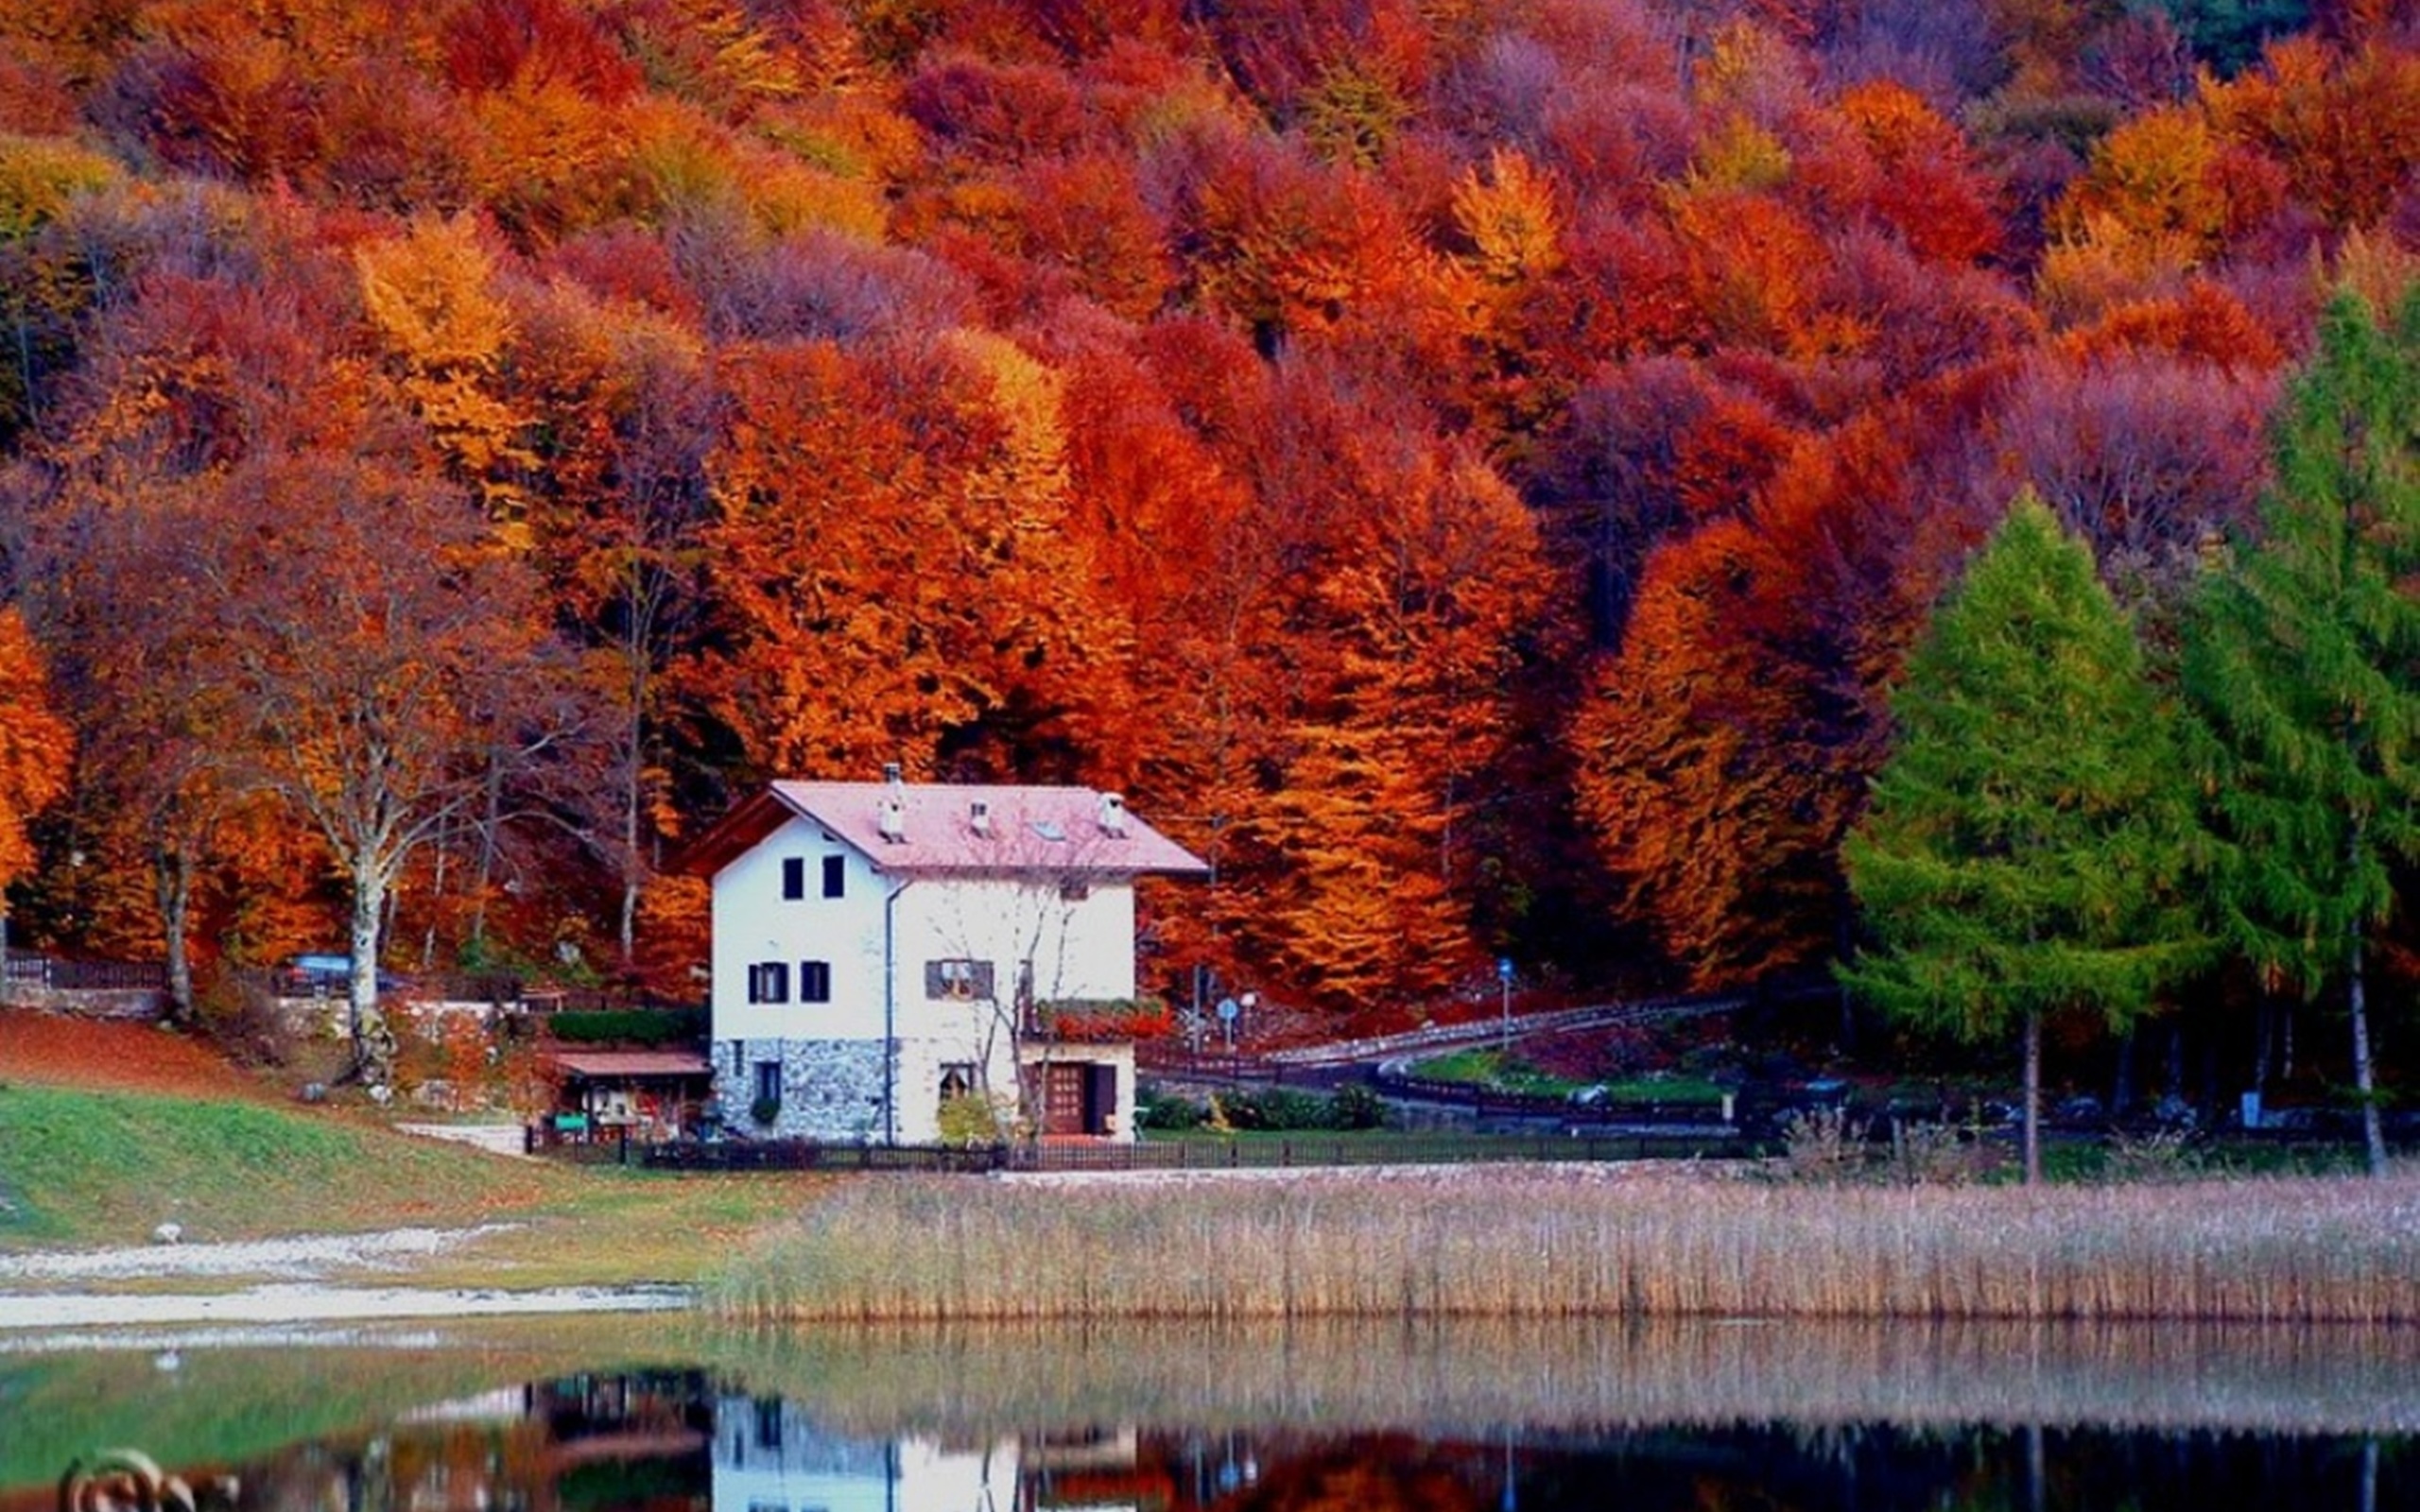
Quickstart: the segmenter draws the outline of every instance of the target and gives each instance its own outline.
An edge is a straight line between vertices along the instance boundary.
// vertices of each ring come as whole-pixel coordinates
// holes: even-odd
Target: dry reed
[[[890,1321],[1155,1318],[1688,1316],[2067,1320],[2175,1319],[2380,1325],[2420,1323],[2420,1181],[2265,1180],[2134,1187],[1910,1189],[1806,1188],[1698,1177],[1593,1179],[1585,1175],[1499,1168],[1426,1174],[1335,1174],[1281,1181],[1105,1182],[1061,1186],[934,1179],[855,1183],[755,1246],[708,1286],[708,1307],[728,1318]]]

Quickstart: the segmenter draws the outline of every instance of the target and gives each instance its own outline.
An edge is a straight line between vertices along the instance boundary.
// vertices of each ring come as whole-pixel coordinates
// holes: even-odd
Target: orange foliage
[[[1922,499],[1910,467],[1922,438],[1862,421],[1833,440],[1799,448],[1752,516],[1722,520],[1655,553],[1619,652],[1601,664],[1573,728],[1579,809],[1635,909],[1699,986],[1718,988],[1824,958],[1846,920],[1836,847],[1855,818],[1888,736],[1881,691],[1946,573],[1984,523]]]
[[[2119,304],[2090,325],[2069,331],[2059,339],[2060,349],[2079,360],[2094,360],[2125,352],[2153,351],[2196,358],[2221,368],[2265,371],[2283,364],[2285,353],[2274,336],[2256,320],[2238,299],[2207,280],[2190,280],[2179,295]]]
[[[25,875],[34,860],[26,827],[31,818],[66,791],[73,754],[73,732],[53,705],[46,670],[20,615],[13,610],[0,608],[0,888]]]
[[[2420,166],[2420,56],[2375,43],[2345,55],[2308,37],[2279,41],[2267,50],[2259,66],[2230,81],[2204,85],[2204,97],[2217,130],[2274,159],[2284,166],[2296,196],[2336,229],[2376,225]]]

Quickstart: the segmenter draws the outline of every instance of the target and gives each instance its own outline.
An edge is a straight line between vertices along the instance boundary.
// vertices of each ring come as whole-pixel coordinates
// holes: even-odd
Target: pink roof
[[[867,856],[885,872],[1068,875],[1207,874],[1206,864],[1098,791],[1081,786],[784,782],[740,805],[690,848],[685,869],[711,875],[794,816],[807,818]],[[895,837],[884,832],[884,809],[892,800],[900,804]]]

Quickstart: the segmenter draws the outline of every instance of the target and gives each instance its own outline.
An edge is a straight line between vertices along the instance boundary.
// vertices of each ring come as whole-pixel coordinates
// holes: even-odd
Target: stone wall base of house
[[[755,1040],[716,1042],[714,1048],[715,1091],[722,1108],[725,1126],[738,1136],[756,1139],[811,1139],[838,1144],[884,1142],[884,1096],[889,1074],[885,1046],[877,1040]],[[755,1119],[761,1065],[779,1065],[780,1103],[769,1125]]]

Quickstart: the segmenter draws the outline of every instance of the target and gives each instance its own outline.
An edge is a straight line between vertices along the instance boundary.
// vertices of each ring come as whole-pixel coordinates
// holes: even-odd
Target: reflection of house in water
[[[1018,1454],[1012,1439],[973,1446],[947,1445],[922,1436],[873,1442],[835,1433],[786,1400],[721,1396],[716,1403],[712,1512],[1011,1512],[1020,1505],[1016,1498]]]
[[[795,1405],[780,1399],[724,1396],[716,1405],[712,1512],[1133,1512],[1166,1505],[1165,1496],[1137,1497],[1137,1440],[1132,1430],[1067,1436],[1007,1435],[980,1442],[950,1442],[919,1435],[875,1443],[833,1432]]]

